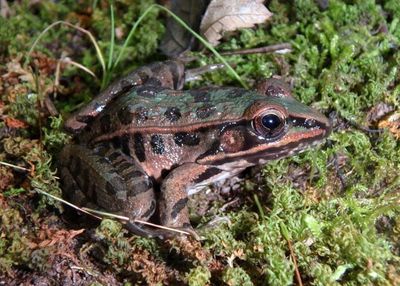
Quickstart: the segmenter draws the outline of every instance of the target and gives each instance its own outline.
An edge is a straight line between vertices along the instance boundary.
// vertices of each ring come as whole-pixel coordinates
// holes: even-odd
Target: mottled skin
[[[145,66],[114,83],[77,114],[67,121],[66,127],[75,134],[76,143],[65,147],[62,152],[60,172],[67,198],[73,202],[82,205],[91,202],[109,211],[120,213],[134,219],[148,220],[158,208],[159,220],[162,225],[191,230],[187,206],[188,195],[208,184],[237,174],[246,168],[296,153],[319,142],[329,134],[330,124],[325,116],[293,99],[286,85],[272,79],[260,83],[254,91],[233,87],[204,88],[195,90],[176,90],[182,86],[184,75],[184,67],[179,61],[168,61]],[[131,223],[127,227],[133,232],[140,235],[164,237],[172,234],[147,228],[139,224]]]

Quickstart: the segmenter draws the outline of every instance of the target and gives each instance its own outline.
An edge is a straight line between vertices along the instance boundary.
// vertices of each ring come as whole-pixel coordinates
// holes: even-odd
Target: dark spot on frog
[[[231,88],[229,92],[229,96],[227,97],[232,98],[236,98],[241,97],[248,92],[247,90],[239,88]]]
[[[95,118],[94,116],[86,115],[77,115],[76,118],[77,121],[85,123],[91,123]]]
[[[144,218],[149,218],[154,212],[156,207],[156,203],[155,200],[152,200],[152,201],[149,208],[142,216]]]
[[[139,84],[145,84],[143,83],[149,79],[149,75],[143,70],[140,71],[139,70],[137,74],[138,76],[141,80],[141,83]]]
[[[71,170],[74,175],[82,174],[81,173],[81,163],[80,159],[76,157],[72,157],[71,160]]]
[[[134,169],[133,169],[129,171],[124,177],[128,180],[135,179],[143,176],[145,175],[141,172]]]
[[[120,153],[115,151],[116,152],[114,152],[108,156],[108,159],[112,162],[116,161],[121,156]]]
[[[82,183],[78,185],[80,185],[80,189],[84,191],[85,193],[88,190],[89,186],[91,180],[87,178],[83,178],[80,183]],[[88,173],[87,170],[83,170],[82,173]],[[81,177],[77,177],[76,180],[77,180],[83,176],[79,176]]]
[[[100,143],[95,145],[93,149],[95,155],[96,154],[98,156],[103,157],[105,156],[110,147],[109,144],[109,142],[105,143]]]
[[[222,172],[221,171],[221,170],[217,168],[213,167],[212,167],[210,168],[209,168],[197,177],[194,181],[195,184],[202,182]]]
[[[171,213],[171,217],[174,219],[176,218],[178,214],[182,211],[187,204],[188,200],[188,198],[186,197],[184,198],[179,199],[173,207],[173,209]]]
[[[132,164],[128,162],[124,161],[120,161],[122,162],[117,163],[115,166],[116,169],[119,174],[122,174],[126,169],[130,168]]]
[[[106,114],[100,117],[100,122],[101,130],[103,133],[107,133],[110,132],[112,127],[110,115],[108,114]]]
[[[201,90],[191,90],[190,93],[193,97],[194,98],[194,102],[209,102],[211,98],[210,95],[209,91],[205,89],[204,90],[200,89]]]
[[[151,192],[152,185],[151,181],[144,177],[140,178],[136,178],[136,180],[133,180],[133,182],[128,189],[127,196],[129,197],[133,197],[146,192],[150,190]]]
[[[210,104],[206,104],[202,106],[198,108],[197,108],[196,112],[196,116],[200,119],[204,119],[210,116],[214,112],[216,108]]]
[[[134,116],[140,121],[144,121],[148,119],[148,110],[146,108],[142,107],[138,107],[138,109],[137,107],[134,113]]]
[[[106,185],[106,192],[111,195],[116,193],[114,188],[112,184],[109,182],[107,182]]]
[[[209,149],[198,157],[197,160],[200,160],[208,156],[212,156],[217,154],[220,150],[220,142],[219,140],[215,140],[217,141],[213,142]]]
[[[182,227],[188,229],[192,229],[192,227],[190,223],[184,223],[183,222]]]
[[[164,153],[165,149],[165,148],[162,136],[157,134],[151,136],[150,144],[152,148],[153,153],[156,154],[161,155]]]
[[[95,183],[93,181],[90,185],[89,190],[89,195],[90,193],[89,197],[92,201],[97,202],[98,202],[97,199],[97,190],[96,192],[97,187]]]
[[[132,113],[128,110],[127,106],[124,106],[118,113],[117,115],[120,122],[124,125],[126,125],[132,123],[134,117]]]
[[[146,159],[144,144],[143,140],[143,136],[139,133],[135,133],[134,136],[134,146],[135,154],[137,158],[140,162],[144,162]]]
[[[129,157],[131,157],[131,152],[129,144],[130,140],[130,136],[127,134],[126,134],[122,136],[120,140],[121,146],[121,151],[126,155]]]
[[[165,177],[169,174],[170,170],[168,169],[162,169],[161,174],[161,178],[164,179],[165,179]]]
[[[93,181],[89,180],[86,180],[89,182],[88,188],[86,189],[87,195],[87,197],[93,199],[95,202],[97,198],[96,197],[96,185]]]
[[[176,168],[179,167],[179,164],[173,164],[172,166],[167,169],[162,169],[161,172],[161,179],[165,179],[171,172],[172,171]]]
[[[164,114],[166,117],[170,122],[174,122],[180,119],[181,117],[181,113],[179,109],[180,108],[174,107],[168,107],[165,112]]]
[[[122,144],[121,145],[122,141],[121,143],[121,137],[113,137],[111,140],[112,147],[116,149],[120,148]]]
[[[197,134],[184,132],[179,132],[174,135],[174,139],[175,143],[179,146],[187,145],[188,146],[195,146],[199,144],[200,143],[200,139]]]
[[[102,165],[109,165],[110,163],[106,158],[102,157],[98,158],[97,162]]]
[[[147,120],[148,118],[148,110],[145,108],[141,106],[138,107],[134,110],[132,110],[132,107],[128,106],[127,107],[123,107],[118,114],[118,117],[121,123],[125,125],[130,124],[135,120],[143,122]]]
[[[162,86],[162,83],[159,79],[152,77],[150,78],[146,81],[146,85],[151,86],[151,85],[156,86]]]

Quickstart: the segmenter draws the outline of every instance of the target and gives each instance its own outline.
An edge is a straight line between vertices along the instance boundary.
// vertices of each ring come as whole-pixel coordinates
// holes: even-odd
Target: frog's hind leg
[[[135,163],[132,159],[124,154],[120,151],[109,147],[105,145],[100,145],[93,149],[89,149],[80,145],[71,145],[64,148],[61,155],[60,177],[63,185],[66,198],[71,202],[78,205],[84,205],[89,202],[93,202],[98,206],[108,211],[128,216],[131,222],[127,226],[130,231],[136,234],[144,236],[160,236],[157,232],[135,223],[134,220],[138,219],[146,221],[152,216],[156,208],[154,192],[151,179]]]

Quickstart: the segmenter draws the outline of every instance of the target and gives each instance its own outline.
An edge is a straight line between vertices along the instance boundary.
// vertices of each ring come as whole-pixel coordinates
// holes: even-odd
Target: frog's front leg
[[[100,145],[92,149],[79,145],[71,145],[64,148],[60,155],[60,176],[65,188],[64,193],[69,201],[78,205],[84,205],[88,202],[93,202],[98,206],[108,211],[124,215],[130,218],[131,222],[126,227],[133,233],[144,236],[160,236],[159,233],[133,222],[136,219],[147,221],[152,215],[156,209],[156,205],[152,181],[134,161],[120,151],[109,147],[105,145]]]
[[[145,85],[161,86],[166,88],[175,89],[182,89],[184,82],[184,75],[185,69],[183,63],[179,61],[166,61],[164,62],[156,62],[142,67],[130,73],[114,82],[104,90],[82,109],[68,119],[65,124],[67,130],[74,133],[79,133],[87,124],[91,120],[95,117],[114,99],[136,86]]]
[[[160,219],[162,224],[169,227],[180,228],[192,232],[192,230],[189,219],[189,215],[187,203],[188,201],[188,193],[191,188],[208,180],[222,171],[214,167],[207,166],[194,163],[188,163],[183,165],[182,165],[172,171],[164,180],[161,187],[160,210]]]

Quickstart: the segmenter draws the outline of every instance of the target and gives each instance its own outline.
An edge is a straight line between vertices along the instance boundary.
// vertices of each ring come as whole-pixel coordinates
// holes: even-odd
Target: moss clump
[[[211,276],[210,270],[203,266],[198,266],[198,267],[191,269],[187,276],[186,276],[188,283],[188,285],[193,286],[200,286],[209,284]]]

